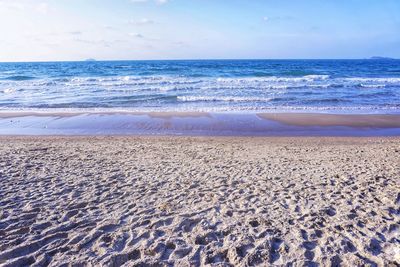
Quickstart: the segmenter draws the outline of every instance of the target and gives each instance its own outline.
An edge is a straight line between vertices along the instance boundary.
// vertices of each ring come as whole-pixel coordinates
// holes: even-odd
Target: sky
[[[380,56],[400,58],[400,0],[394,0],[147,0],[0,0],[0,61],[68,61],[92,58],[99,60],[186,59],[295,59],[342,58],[368,58],[374,56]]]

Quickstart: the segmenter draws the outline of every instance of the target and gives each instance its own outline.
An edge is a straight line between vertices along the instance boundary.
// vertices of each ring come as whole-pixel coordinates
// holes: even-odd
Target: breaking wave
[[[94,108],[148,110],[222,110],[226,111],[245,110],[272,110],[281,108],[290,109],[313,109],[317,110],[332,109],[362,110],[366,109],[375,110],[400,109],[400,79],[394,70],[398,70],[398,62],[386,63],[391,65],[384,68],[380,66],[374,67],[369,63],[364,66],[358,62],[355,66],[348,62],[331,61],[218,61],[146,62],[131,62],[96,62],[92,64],[82,64],[75,62],[37,64],[0,64],[0,109],[14,108],[23,109],[37,108],[50,109],[90,109]]]

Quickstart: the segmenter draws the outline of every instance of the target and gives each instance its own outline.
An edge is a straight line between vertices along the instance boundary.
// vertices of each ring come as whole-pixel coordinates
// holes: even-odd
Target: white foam
[[[210,102],[220,101],[229,102],[268,102],[272,100],[272,98],[267,98],[249,97],[245,97],[225,96],[227,97],[221,96],[210,96],[212,97],[204,96],[179,96],[177,97],[178,101],[191,102],[201,101]]]
[[[304,76],[304,78],[316,80],[325,80],[330,78],[330,76],[328,75],[308,75]]]
[[[367,88],[382,88],[386,87],[386,84],[359,84],[360,87]]]
[[[345,81],[347,81],[363,83],[400,83],[400,77],[384,78],[369,78],[355,77],[353,78],[344,78]]]
[[[296,77],[279,77],[275,76],[267,77],[260,77],[238,78],[217,78],[216,82],[225,83],[240,82],[244,83],[249,82],[254,83],[275,82],[273,83],[286,82],[292,83],[295,82],[304,82],[321,81],[329,79],[331,77],[328,75],[306,75],[308,76]]]
[[[1,92],[5,94],[9,94],[15,92],[15,89],[13,88],[7,88],[1,91]]]

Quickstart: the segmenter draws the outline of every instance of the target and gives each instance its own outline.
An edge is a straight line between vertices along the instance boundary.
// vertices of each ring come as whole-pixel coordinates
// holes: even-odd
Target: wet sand
[[[376,128],[400,128],[400,115],[384,114],[376,114],[372,115],[360,114],[328,114],[306,113],[261,113],[263,114],[258,114],[258,116],[265,119],[272,120],[291,125],[302,126],[343,126],[347,127]]]
[[[399,236],[400,196],[400,138],[338,138],[304,137],[300,138],[232,137],[17,137],[0,137],[0,265],[7,266],[31,265],[36,266],[90,265],[97,266],[195,266],[209,265],[218,266],[266,266],[290,264],[296,266],[398,266],[400,262]]]
[[[0,112],[0,135],[174,135],[197,136],[400,136],[400,114],[324,114],[302,113],[212,113],[192,112],[151,112],[147,113],[123,112],[55,113],[21,112]]]

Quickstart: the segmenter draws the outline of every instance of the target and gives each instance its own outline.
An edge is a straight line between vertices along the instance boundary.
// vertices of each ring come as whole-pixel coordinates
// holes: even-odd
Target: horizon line
[[[124,61],[138,61],[136,62],[145,61],[259,61],[268,60],[272,61],[274,60],[278,61],[301,60],[305,60],[309,61],[316,60],[382,60],[380,61],[389,60],[400,60],[400,58],[385,57],[381,57],[377,57],[361,58],[220,58],[222,59],[215,58],[193,59],[189,58],[185,59],[99,59],[99,60],[91,58],[87,59],[75,60],[52,60],[16,61],[0,61],[0,64],[5,63],[47,63],[70,62],[86,62],[90,63],[97,62],[101,62]]]

